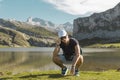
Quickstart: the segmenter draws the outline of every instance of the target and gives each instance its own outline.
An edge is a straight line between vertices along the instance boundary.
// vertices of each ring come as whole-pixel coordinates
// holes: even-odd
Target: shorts
[[[66,60],[64,55],[63,54],[59,54],[59,57],[61,61],[65,64],[72,64],[73,60],[71,61]]]
[[[72,64],[73,60],[69,60],[71,61],[65,59],[65,56],[63,54],[59,54],[59,57],[61,61],[65,64]],[[80,49],[80,53],[82,56],[83,53],[81,47]],[[73,58],[74,60],[74,56],[72,56]]]

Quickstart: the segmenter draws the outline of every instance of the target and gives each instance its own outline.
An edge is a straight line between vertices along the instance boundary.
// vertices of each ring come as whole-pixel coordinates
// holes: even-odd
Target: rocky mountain
[[[28,47],[32,46],[41,47],[53,46],[55,44],[54,39],[56,38],[56,34],[45,29],[45,28],[35,25],[31,25],[26,23],[27,22],[23,22],[12,20],[10,20],[0,19],[0,45],[8,46],[13,47]]]
[[[86,43],[90,43],[87,41],[91,41],[92,43],[97,42],[107,43],[110,42],[119,42],[120,40],[120,34],[119,36],[120,32],[120,2],[119,4],[115,6],[115,7],[104,12],[99,13],[95,13],[88,17],[78,18],[74,20],[74,24],[72,25],[74,25],[73,30],[73,36],[79,40],[80,41],[85,41]]]
[[[58,27],[58,29],[61,28],[65,29],[67,32],[73,32],[73,26],[70,22],[66,22],[66,23],[58,25],[57,29]]]
[[[63,24],[56,24],[50,21],[48,21],[38,18],[34,18],[30,17],[27,19],[27,23],[34,25],[42,26],[43,27],[51,31],[55,31],[55,32],[59,29],[64,29],[69,32],[72,32],[73,30],[73,24],[72,24],[69,22],[67,22]]]

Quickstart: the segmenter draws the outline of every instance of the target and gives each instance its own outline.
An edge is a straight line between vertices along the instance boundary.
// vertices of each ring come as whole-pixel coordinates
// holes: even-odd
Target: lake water
[[[7,71],[18,72],[29,71],[33,71],[40,70],[38,71],[45,70],[56,70],[60,69],[59,67],[52,62],[52,53],[54,49],[55,48],[38,47],[36,48],[0,48],[0,71]],[[81,67],[80,70],[87,70],[85,71],[91,70],[95,70],[99,71],[103,70],[116,69],[120,68],[120,49],[106,49],[90,48],[83,48],[84,63]],[[62,53],[62,52],[63,51],[59,52]],[[68,67],[70,66],[68,65],[67,65]]]

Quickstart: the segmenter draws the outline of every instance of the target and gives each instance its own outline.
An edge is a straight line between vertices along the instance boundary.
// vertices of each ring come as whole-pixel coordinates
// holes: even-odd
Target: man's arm
[[[73,76],[75,72],[75,68],[78,61],[80,57],[80,46],[77,44],[75,47],[75,56],[73,60],[73,62],[71,68],[71,73]]]
[[[60,45],[61,41],[62,40],[58,39],[56,41],[56,46],[53,52],[53,57],[58,56],[58,54],[60,50]]]
[[[60,46],[58,45],[57,44],[53,52],[53,57],[58,56],[58,54],[60,50]]]

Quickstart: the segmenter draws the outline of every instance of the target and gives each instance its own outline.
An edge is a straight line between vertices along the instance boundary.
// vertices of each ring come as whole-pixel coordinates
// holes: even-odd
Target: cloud
[[[48,3],[52,4],[56,9],[60,10],[69,14],[76,15],[84,15],[89,13],[100,12],[104,11],[108,9],[112,8],[120,2],[120,0],[43,0],[46,1]]]

